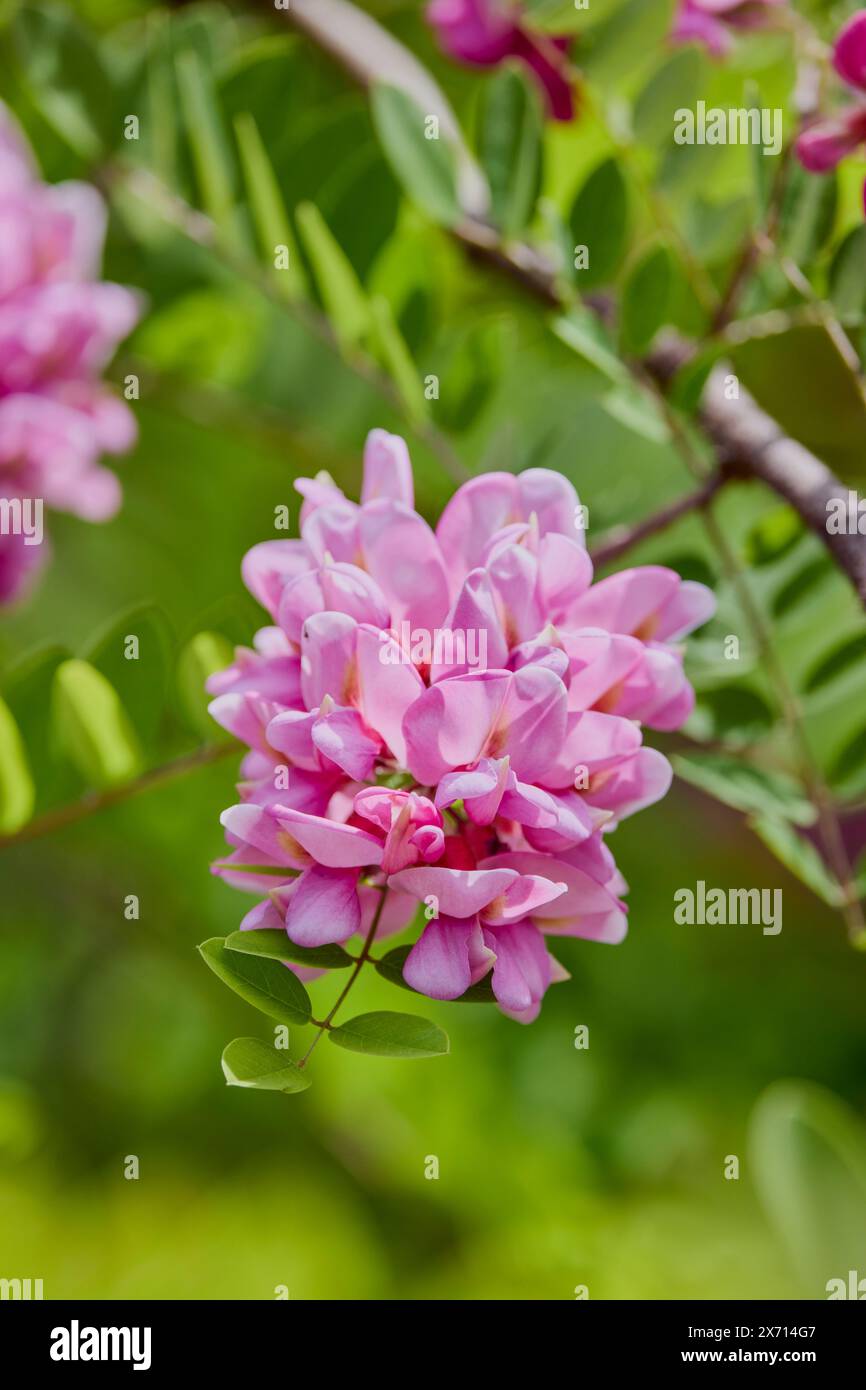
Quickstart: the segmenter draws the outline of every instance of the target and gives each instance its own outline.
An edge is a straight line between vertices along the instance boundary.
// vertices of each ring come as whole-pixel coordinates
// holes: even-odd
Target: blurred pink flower
[[[745,30],[765,27],[770,22],[773,8],[786,4],[786,0],[680,0],[671,36],[674,41],[683,43],[694,42],[704,45],[714,57],[724,56],[730,49],[732,41],[731,30]]]
[[[547,985],[564,975],[547,946],[559,934],[617,943],[626,932],[625,886],[606,841],[620,820],[665,795],[672,775],[665,757],[642,743],[641,727],[678,728],[694,705],[678,641],[714,611],[711,591],[658,566],[621,571],[593,585],[577,494],[565,477],[544,469],[481,475],[458,489],[434,531],[415,510],[411,468],[404,440],[376,429],[366,441],[361,504],[349,501],[327,476],[301,481],[301,539],[264,542],[249,551],[241,567],[246,585],[274,620],[209,683],[215,720],[246,744],[239,803],[222,815],[231,853],[214,869],[235,885],[268,895],[242,925],[281,927],[301,946],[341,942],[368,928],[379,893],[388,889],[378,936],[405,928],[421,904],[428,919],[404,966],[411,987],[438,999],[454,999],[486,975],[502,1009],[525,1022],[536,1016]]]
[[[0,103],[0,476],[0,502],[4,503],[5,533],[0,536],[0,603],[14,599],[45,558],[47,543],[29,544],[25,536],[8,528],[9,507],[27,498],[94,522],[112,517],[120,503],[120,486],[114,473],[99,466],[100,454],[127,451],[136,439],[135,420],[129,408],[102,385],[99,376],[121,340],[135,324],[139,311],[137,296],[125,288],[98,280],[105,226],[105,208],[98,192],[86,183],[43,184],[23,136]]]
[[[795,149],[801,163],[809,172],[824,173],[836,167],[839,162],[866,142],[866,102],[861,101],[844,108],[838,115],[816,121],[805,128],[797,139]],[[841,30],[833,46],[833,65],[839,75],[849,86],[862,93],[866,93],[866,9],[856,13]],[[866,185],[864,185],[864,208],[866,208]]]
[[[574,117],[574,101],[572,84],[567,74],[566,57],[570,42],[569,38],[535,35],[521,24],[521,4],[510,0],[432,0],[427,9],[427,18],[436,31],[442,48],[453,58],[473,66],[484,67],[495,66],[509,58],[518,58],[533,71],[544,91],[549,111],[554,119],[568,122]]]

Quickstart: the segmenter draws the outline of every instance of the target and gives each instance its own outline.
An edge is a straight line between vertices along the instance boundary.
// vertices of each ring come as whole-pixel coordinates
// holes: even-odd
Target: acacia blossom
[[[764,28],[770,23],[774,7],[785,4],[787,0],[680,0],[671,36],[674,42],[682,43],[695,42],[701,44],[715,57],[723,57],[729,52],[732,44],[732,31]]]
[[[824,173],[834,168],[847,156],[866,143],[866,101],[861,100],[842,109],[837,115],[818,120],[804,129],[798,138],[795,147],[800,162],[809,172]],[[866,94],[866,9],[856,13],[841,30],[833,45],[832,62],[837,73],[848,85],[862,94]],[[866,209],[866,184],[863,193]]]
[[[98,279],[106,219],[103,201],[94,187],[80,181],[49,185],[41,181],[25,138],[0,102],[0,473],[0,496],[4,524],[0,539],[0,602],[15,599],[44,558],[46,544],[29,544],[25,535],[9,523],[14,511],[38,505],[70,512],[90,522],[110,518],[120,505],[120,486],[114,473],[98,465],[101,453],[120,453],[132,446],[137,431],[131,410],[100,382],[100,372],[138,318],[138,299],[130,290]]]
[[[213,869],[233,884],[265,895],[241,926],[280,928],[302,947],[344,941],[368,928],[385,889],[378,938],[405,928],[423,904],[427,922],[405,961],[404,978],[414,989],[437,999],[454,999],[487,975],[502,1010],[525,1022],[535,1017],[548,984],[565,975],[547,947],[559,935],[618,943],[626,933],[625,886],[606,841],[621,819],[665,795],[672,776],[667,759],[642,743],[641,724],[666,731],[680,726],[694,706],[678,639],[711,616],[714,603],[710,590],[658,565],[625,570],[593,584],[576,491],[561,474],[544,469],[480,475],[462,486],[447,505],[435,532],[415,510],[410,460],[404,440],[375,429],[367,439],[360,505],[346,498],[326,475],[295,483],[303,498],[300,540],[268,540],[249,551],[241,565],[244,582],[272,619],[210,684],[212,717],[246,744],[239,803],[222,814],[231,853]],[[414,644],[418,633],[445,635],[448,641]]]
[[[521,5],[510,0],[431,0],[426,12],[428,20],[436,31],[441,46],[452,58],[472,66],[493,67],[510,58],[516,58],[528,66],[542,87],[550,114],[558,121],[571,121],[574,115],[574,99],[572,85],[567,75],[567,56],[570,38],[534,34],[521,23]]]

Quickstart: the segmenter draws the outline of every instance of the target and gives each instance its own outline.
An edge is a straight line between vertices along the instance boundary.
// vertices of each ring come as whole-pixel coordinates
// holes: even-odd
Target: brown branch
[[[133,781],[98,792],[90,793],[79,800],[56,808],[33,820],[14,833],[0,836],[0,849],[31,841],[64,828],[96,812],[118,804],[139,794],[174,780],[188,772],[210,764],[238,751],[238,745],[233,741],[207,745],[159,767],[149,770]]]
[[[595,567],[599,568],[613,561],[640,542],[665,529],[690,512],[704,508],[720,489],[733,475],[732,471],[720,469],[711,475],[702,486],[671,503],[634,525],[615,527],[590,553]]]

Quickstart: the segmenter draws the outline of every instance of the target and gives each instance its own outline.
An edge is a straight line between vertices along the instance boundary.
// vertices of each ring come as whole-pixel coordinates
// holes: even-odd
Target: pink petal
[[[402,438],[380,429],[374,429],[369,433],[365,444],[363,465],[364,469],[361,503],[365,504],[381,497],[404,503],[410,510],[414,505],[414,491],[411,464],[406,443]]]
[[[483,753],[514,676],[504,671],[486,671],[445,679],[423,691],[407,711],[403,722],[407,766],[422,785],[435,786],[446,772],[475,763]]]
[[[313,558],[307,546],[300,540],[272,540],[255,545],[244,556],[241,569],[244,584],[253,596],[275,619],[282,590],[287,581],[312,566]]]
[[[382,843],[379,838],[357,827],[298,811],[282,804],[276,804],[270,811],[280,827],[282,844],[289,846],[294,842],[318,864],[330,868],[352,868],[380,864],[382,856]]]
[[[360,925],[361,911],[357,888],[358,870],[341,870],[315,865],[302,874],[292,895],[286,915],[285,926],[291,939],[301,946],[315,946],[344,941],[356,933]]]
[[[506,866],[486,871],[419,866],[402,870],[391,877],[388,883],[422,901],[431,897],[435,899],[439,915],[463,918],[473,917],[495,899],[505,893],[518,876]]]
[[[405,621],[411,626],[431,631],[442,624],[449,607],[449,588],[443,560],[434,533],[423,518],[402,503],[383,499],[366,504],[361,510],[359,528],[365,567],[379,585],[391,610],[392,624],[396,626]]]
[[[476,825],[489,825],[496,817],[505,788],[510,765],[508,757],[500,759],[482,758],[473,770],[446,774],[440,781],[436,791],[435,801],[437,806],[444,808],[462,799],[469,819]]]
[[[532,852],[509,852],[481,861],[481,867],[488,870],[511,868],[521,875],[538,875],[566,885],[567,893],[535,909],[533,916],[545,932],[579,936],[615,944],[624,938],[628,926],[624,908],[608,889],[594,879],[585,871],[562,859]]]
[[[352,779],[363,781],[371,776],[382,747],[380,739],[367,728],[361,715],[357,710],[345,708],[335,710],[323,718],[317,719],[312,727],[312,740],[318,751],[335,763]]]
[[[342,613],[322,612],[311,616],[304,625],[301,640],[301,687],[303,699],[308,709],[317,709],[327,695],[339,706],[351,704],[356,678],[355,647],[358,628],[354,619]]]
[[[850,85],[857,88],[866,89],[866,11],[859,10],[848,21],[837,36],[833,48],[833,65],[841,77]]]
[[[470,669],[466,657],[474,652],[479,659],[474,665],[475,669],[503,668],[508,660],[508,645],[498,616],[490,577],[484,569],[479,568],[469,572],[443,624],[444,631],[452,635],[452,661],[434,662],[430,670],[430,682],[434,683],[446,677],[464,674]]]
[[[424,693],[425,687],[420,675],[393,639],[367,624],[358,628],[356,645],[357,703],[366,725],[380,736],[399,766],[406,767],[408,755],[404,730],[404,721],[408,712]]]
[[[487,750],[492,757],[510,756],[512,772],[521,780],[528,782],[546,782],[546,772],[561,754],[566,732],[567,710],[567,694],[564,684],[553,671],[538,665],[528,665],[513,674]]]

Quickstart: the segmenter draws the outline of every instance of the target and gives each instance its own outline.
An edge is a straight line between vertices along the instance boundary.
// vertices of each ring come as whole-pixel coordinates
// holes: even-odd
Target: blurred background
[[[573,978],[549,991],[539,1021],[524,1028],[485,1006],[426,1005],[451,1038],[450,1056],[416,1064],[319,1048],[310,1090],[294,1097],[226,1088],[219,1052],[238,1033],[270,1037],[270,1023],[224,989],[197,957],[196,943],[235,929],[248,901],[208,872],[223,846],[218,814],[232,799],[238,757],[233,753],[45,835],[0,845],[0,1277],[43,1278],[45,1298],[269,1299],[284,1285],[292,1299],[570,1299],[584,1285],[591,1299],[824,1298],[827,1279],[866,1268],[866,956],[851,949],[840,917],[772,857],[735,811],[677,779],[665,803],[623,824],[613,846],[630,888],[630,933],[619,948],[566,939],[559,954]],[[441,415],[412,422],[270,290],[168,226],[155,209],[114,200],[104,275],[143,290],[148,312],[108,374],[140,376],[139,446],[120,464],[125,505],[105,527],[52,517],[53,562],[31,598],[0,618],[2,692],[21,722],[35,767],[49,742],[41,678],[64,653],[92,654],[105,631],[135,631],[143,610],[169,657],[157,670],[145,641],[141,666],[156,726],[142,735],[144,764],[155,767],[212,739],[200,695],[203,632],[217,652],[249,639],[262,617],[239,583],[243,551],[274,534],[274,507],[298,508],[292,480],[324,469],[357,497],[364,434],[379,425],[408,436],[421,511],[433,521],[457,483],[452,469],[558,467],[589,506],[590,542],[688,490],[692,481],[664,430],[604,398],[595,369],[547,332],[536,306],[465,258],[405,200],[375,141],[364,95],[311,46],[253,6],[154,7],[134,0],[80,0],[74,7],[3,4],[2,55],[12,76],[6,98],[27,130],[47,179],[90,177],[112,188],[108,166],[64,135],[70,107],[44,98],[59,93],[96,126],[133,112],[160,111],[177,184],[195,204],[200,173],[169,90],[149,108],[156,65],[141,69],[142,38],[198,55],[226,133],[236,113],[252,112],[288,207],[313,199],[363,282],[389,299],[419,369],[442,377]],[[693,732],[745,749],[788,746],[747,634],[738,684],[721,684],[720,640],[743,627],[696,518],[687,519],[628,557],[668,562],[717,586],[721,615],[696,639],[691,666],[701,697]],[[813,666],[829,628],[857,638],[863,615],[817,543],[794,532],[794,541],[760,553],[750,576],[791,671]],[[722,279],[750,215],[749,151],[726,149],[691,173],[669,175],[671,205],[712,276]],[[673,893],[702,879],[712,886],[783,888],[784,930],[766,937],[758,926],[679,926],[673,922]],[[786,39],[756,34],[723,69],[698,56],[708,102],[756,77],[769,104],[789,100],[792,70]],[[607,142],[589,91],[583,120],[547,131],[544,193],[565,206]],[[429,65],[468,124],[479,78],[442,58],[416,3],[368,6]],[[809,728],[829,766],[863,723],[862,668],[850,667],[808,707]],[[751,558],[779,519],[779,501],[753,484],[726,490],[717,512],[731,545]],[[596,79],[618,101],[653,76],[645,56],[606,45]],[[86,792],[87,774],[52,758],[38,787],[37,817]],[[413,1007],[380,978],[360,978],[358,1010]],[[835,227],[851,227],[858,180],[841,176]],[[846,833],[860,851],[862,788],[853,787]],[[670,10],[648,4],[659,63]],[[312,984],[314,1005],[328,1007],[334,983]],[[139,896],[139,920],[123,916],[127,895]],[[139,1157],[139,1180],[123,1177],[127,1155]],[[589,1028],[589,1048],[575,1048],[577,1025]],[[679,326],[695,318],[684,290]]]

